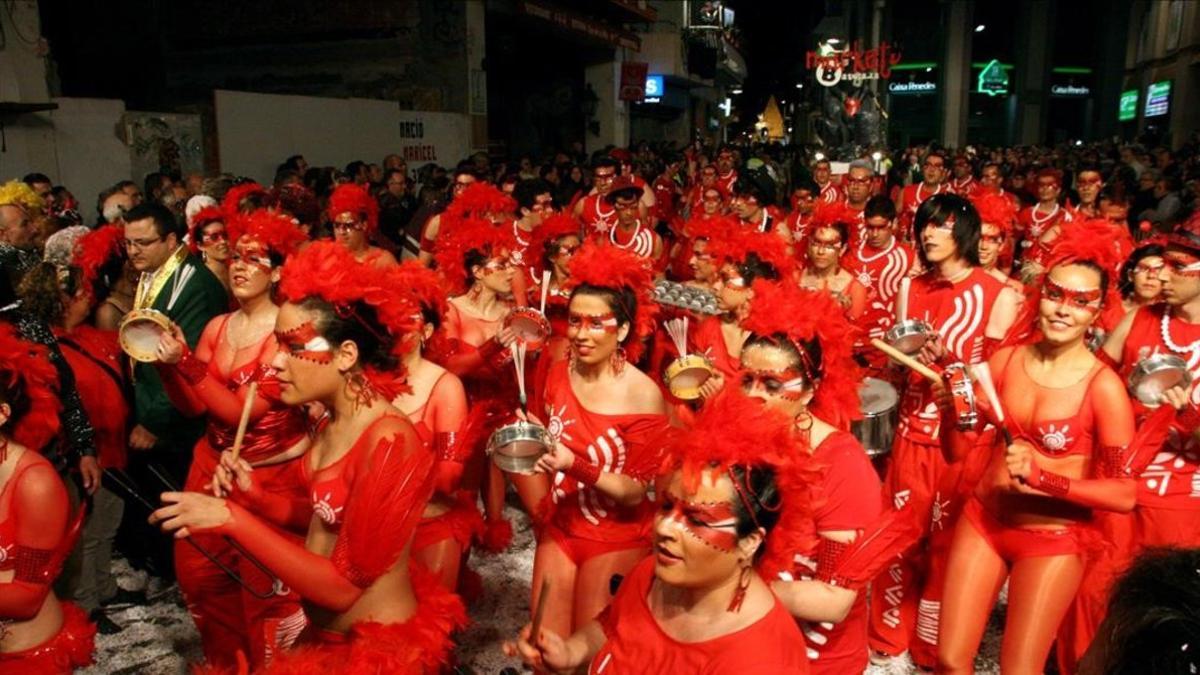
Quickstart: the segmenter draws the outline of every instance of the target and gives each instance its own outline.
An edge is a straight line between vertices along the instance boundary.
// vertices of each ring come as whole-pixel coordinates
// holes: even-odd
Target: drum
[[[672,394],[681,400],[690,401],[700,397],[700,387],[711,377],[715,374],[716,370],[707,358],[698,354],[687,354],[671,362],[664,372],[664,382]]]
[[[961,363],[955,363],[945,367],[942,376],[951,393],[956,419],[956,425],[959,430],[965,431],[974,429],[978,421],[978,415],[973,383],[965,365]]]
[[[533,474],[537,460],[549,450],[552,441],[545,428],[531,422],[518,420],[496,429],[488,439],[487,452],[496,466],[506,472],[522,474]]]
[[[1128,384],[1130,394],[1146,406],[1155,407],[1161,404],[1163,392],[1175,386],[1187,387],[1191,382],[1191,376],[1187,369],[1187,363],[1181,358],[1172,354],[1158,353],[1139,361],[1130,374]]]
[[[866,377],[859,390],[860,408],[863,418],[852,423],[852,432],[861,443],[867,454],[873,461],[890,453],[898,411],[899,396],[897,390],[889,383],[881,379]]]
[[[932,329],[927,323],[917,319],[910,319],[894,325],[886,332],[884,339],[887,343],[896,349],[910,356],[918,352],[925,343],[927,335]]]
[[[518,339],[526,343],[531,350],[539,349],[551,333],[551,325],[545,316],[537,310],[531,307],[516,307],[511,310],[506,318],[505,325],[511,328]]]
[[[715,315],[721,313],[715,294],[709,290],[676,282],[662,280],[656,283],[654,291],[654,299],[658,304],[686,310],[699,315]]]
[[[171,320],[164,314],[154,309],[140,309],[129,312],[119,325],[119,340],[122,350],[136,361],[149,363],[157,361],[156,353],[160,336],[170,330]]]

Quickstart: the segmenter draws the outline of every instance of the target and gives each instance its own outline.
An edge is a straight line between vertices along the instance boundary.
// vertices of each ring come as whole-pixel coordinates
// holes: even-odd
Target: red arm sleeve
[[[200,400],[211,417],[228,426],[234,426],[239,423],[249,388],[249,383],[243,385],[234,391],[218,382],[211,374],[206,374],[205,378],[191,388],[194,396]],[[270,400],[265,396],[266,392],[260,392],[256,396],[251,408],[250,421],[253,422],[267,413],[270,408]],[[273,335],[267,337],[268,342],[259,359],[259,364],[269,364],[277,351],[277,344]]]
[[[434,418],[432,428],[435,440],[435,483],[437,491],[443,494],[451,494],[456,490],[463,473],[465,457],[462,452],[462,446],[467,440],[463,434],[468,411],[466,396],[461,380],[451,373],[445,373],[439,380],[430,395],[428,404],[434,411]]]
[[[664,441],[669,427],[668,416],[663,415],[648,415],[641,417],[622,430],[627,448],[627,461],[622,473],[638,481],[649,481],[657,476],[661,468],[663,460]]]
[[[177,364],[156,363],[155,365],[167,395],[173,405],[181,411],[185,416],[192,417],[198,416],[206,412],[205,403],[197,394],[182,373]],[[227,320],[228,314],[212,318],[205,327],[190,358],[195,359],[206,365],[213,357],[216,343],[221,331],[221,327]],[[205,379],[212,377],[206,373]],[[186,349],[184,358],[188,357]]]
[[[51,465],[44,461],[16,472],[10,480],[16,480],[9,517],[17,519],[16,538],[13,553],[16,565],[13,581],[0,584],[0,618],[21,621],[33,618],[40,610],[58,570],[48,571],[54,566],[54,558],[65,533],[69,508],[65,487]]]

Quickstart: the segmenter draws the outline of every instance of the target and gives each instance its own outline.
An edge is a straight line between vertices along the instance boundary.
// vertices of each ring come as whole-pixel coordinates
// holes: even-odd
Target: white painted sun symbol
[[[867,269],[862,269],[857,276],[859,283],[868,288],[870,288],[873,282],[872,276]]]
[[[332,525],[337,523],[338,517],[344,507],[333,508],[329,502],[332,498],[332,494],[328,492],[323,497],[319,497],[315,491],[312,495],[313,509],[320,519],[327,524]]]
[[[4,546],[0,546],[0,564],[6,562],[9,558],[11,554],[14,545]]]
[[[944,526],[942,520],[948,516],[947,510],[950,500],[941,501],[940,492],[936,492],[932,503],[931,514],[931,530],[942,530]]]
[[[1061,428],[1056,428],[1055,424],[1051,423],[1048,428],[1044,429],[1039,426],[1038,430],[1042,437],[1042,445],[1048,450],[1054,452],[1061,451],[1069,445],[1074,439],[1069,435],[1070,425],[1065,423]]]
[[[547,426],[547,433],[556,441],[566,441],[573,440],[571,435],[565,429],[577,421],[573,419],[564,419],[566,408],[565,404],[559,408],[551,408],[550,414]]]

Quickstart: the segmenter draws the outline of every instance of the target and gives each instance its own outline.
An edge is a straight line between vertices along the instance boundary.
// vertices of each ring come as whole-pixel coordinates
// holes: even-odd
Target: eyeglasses
[[[335,231],[357,231],[363,229],[363,224],[356,221],[347,222],[335,221],[332,225],[332,229]]]
[[[224,229],[211,232],[201,232],[201,243],[209,244],[226,241],[228,240],[228,234]]]
[[[126,249],[132,249],[141,250],[164,240],[162,236],[149,239],[134,240],[128,239],[124,239],[124,245]]]
[[[871,180],[869,177],[859,178],[847,177],[846,182],[851,184],[855,184],[864,185],[869,184]]]

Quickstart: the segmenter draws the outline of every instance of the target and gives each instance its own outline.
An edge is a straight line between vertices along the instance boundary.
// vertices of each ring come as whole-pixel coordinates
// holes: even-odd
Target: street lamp
[[[984,24],[978,24],[974,29],[975,34],[976,33],[980,33],[984,31],[986,27]]]
[[[821,161],[825,159],[825,154],[819,151],[814,154],[815,161]]]

